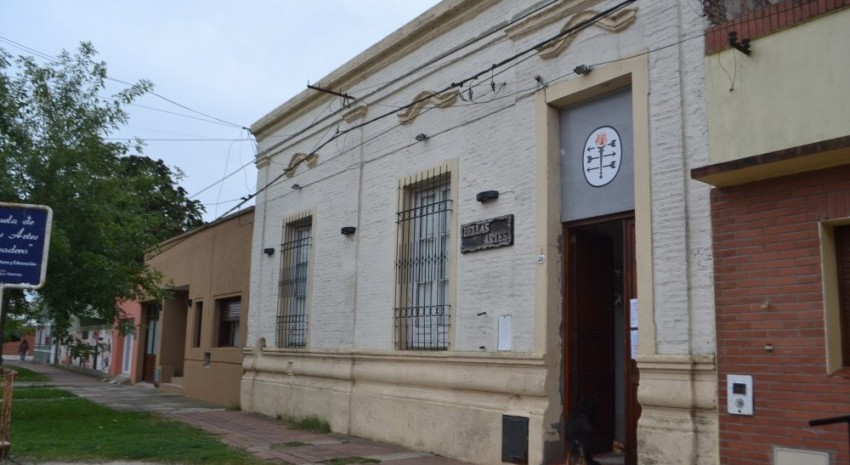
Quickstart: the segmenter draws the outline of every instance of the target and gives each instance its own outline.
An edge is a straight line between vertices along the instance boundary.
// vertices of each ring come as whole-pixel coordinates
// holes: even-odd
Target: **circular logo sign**
[[[584,176],[588,183],[595,187],[601,187],[610,183],[616,176],[620,169],[622,149],[619,134],[613,127],[603,126],[591,132],[587,139],[582,155],[583,170]]]

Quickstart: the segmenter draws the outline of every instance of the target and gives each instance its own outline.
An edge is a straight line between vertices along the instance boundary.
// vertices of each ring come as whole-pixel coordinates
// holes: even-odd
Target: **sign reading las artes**
[[[52,219],[52,210],[46,206],[4,203],[0,202],[0,287],[21,288],[40,288],[44,283]]]
[[[513,229],[514,215],[511,214],[466,224],[461,225],[461,252],[465,253],[512,245],[513,243]]]

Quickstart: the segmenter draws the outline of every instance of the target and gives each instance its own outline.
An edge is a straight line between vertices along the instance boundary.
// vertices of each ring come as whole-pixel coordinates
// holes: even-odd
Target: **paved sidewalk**
[[[270,417],[238,411],[227,410],[222,406],[162,391],[148,384],[122,385],[101,381],[95,378],[46,365],[6,359],[3,363],[8,367],[23,366],[33,371],[48,375],[51,379],[49,384],[69,391],[83,398],[120,410],[152,411],[219,435],[226,444],[246,449],[258,457],[270,460],[274,463],[287,463],[295,465],[319,464],[330,459],[357,456],[376,459],[387,465],[464,465],[465,463],[423,452],[412,451],[396,446],[338,434],[321,434],[289,429],[282,422]],[[129,465],[129,462],[113,462],[117,464]],[[24,382],[15,386],[25,386]]]

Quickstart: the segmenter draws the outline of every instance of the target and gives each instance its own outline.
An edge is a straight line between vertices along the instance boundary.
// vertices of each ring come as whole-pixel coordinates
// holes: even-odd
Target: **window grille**
[[[398,235],[398,245],[396,265],[396,307],[394,311],[394,322],[397,348],[404,350],[446,350],[448,346],[450,319],[449,288],[449,265],[450,253],[449,236],[451,228],[451,185],[449,173],[443,172],[414,183],[400,186],[400,210],[397,215]]]
[[[286,235],[287,241],[282,246],[282,264],[280,288],[281,299],[277,321],[277,347],[306,347],[308,272],[311,244],[311,222],[308,218],[286,226]]]

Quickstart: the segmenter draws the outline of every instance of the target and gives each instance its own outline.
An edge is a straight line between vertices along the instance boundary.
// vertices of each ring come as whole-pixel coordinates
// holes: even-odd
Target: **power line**
[[[355,93],[365,92],[367,90],[376,89],[361,98],[361,100],[370,97],[388,86],[407,78],[416,73],[428,70],[444,59],[493,35],[502,31],[506,28],[527,18],[538,12],[539,12],[562,0],[551,0],[522,13],[506,23],[496,25],[482,34],[454,47],[392,79],[356,90]],[[302,133],[303,131],[289,137],[276,145],[266,150],[272,150],[278,146],[285,144]],[[344,107],[322,118],[322,122],[333,117],[346,108]],[[395,107],[397,109],[405,108],[410,105]],[[275,137],[273,136],[267,136],[263,133],[259,133],[267,137]],[[315,120],[310,126],[315,125]]]
[[[206,122],[214,122],[242,129],[247,129],[245,126],[230,122],[210,115],[194,109],[188,106],[166,97],[150,89],[148,93],[161,99],[167,102],[191,112],[207,118]],[[47,61],[54,63],[60,62],[58,58],[8,38],[4,36],[0,36],[0,40],[28,53],[35,55]],[[104,79],[114,82],[133,87],[134,84],[108,76]],[[182,115],[180,116],[191,117],[188,115]],[[179,115],[177,112],[173,114]]]
[[[577,24],[498,62],[487,68],[458,82],[454,82],[438,91],[431,92],[427,95],[423,96],[404,106],[403,108],[409,108],[426,101],[433,97],[457,88],[461,88],[468,82],[476,80],[485,73],[491,72],[540,48],[544,48],[548,45],[562,38],[578,32],[588,27],[603,18],[621,9],[627,5],[635,2],[637,0],[626,0],[597,14]],[[311,153],[318,151],[334,140],[346,134],[396,114],[398,110],[393,110],[379,115],[371,119],[337,132],[326,141],[319,143]],[[292,168],[285,168],[281,174],[277,176],[253,193],[245,197],[243,201],[227,211],[225,216],[253,198],[287,175]],[[257,155],[258,157],[272,151],[292,138],[290,138],[275,144]],[[295,135],[299,135],[314,128],[310,125]]]

